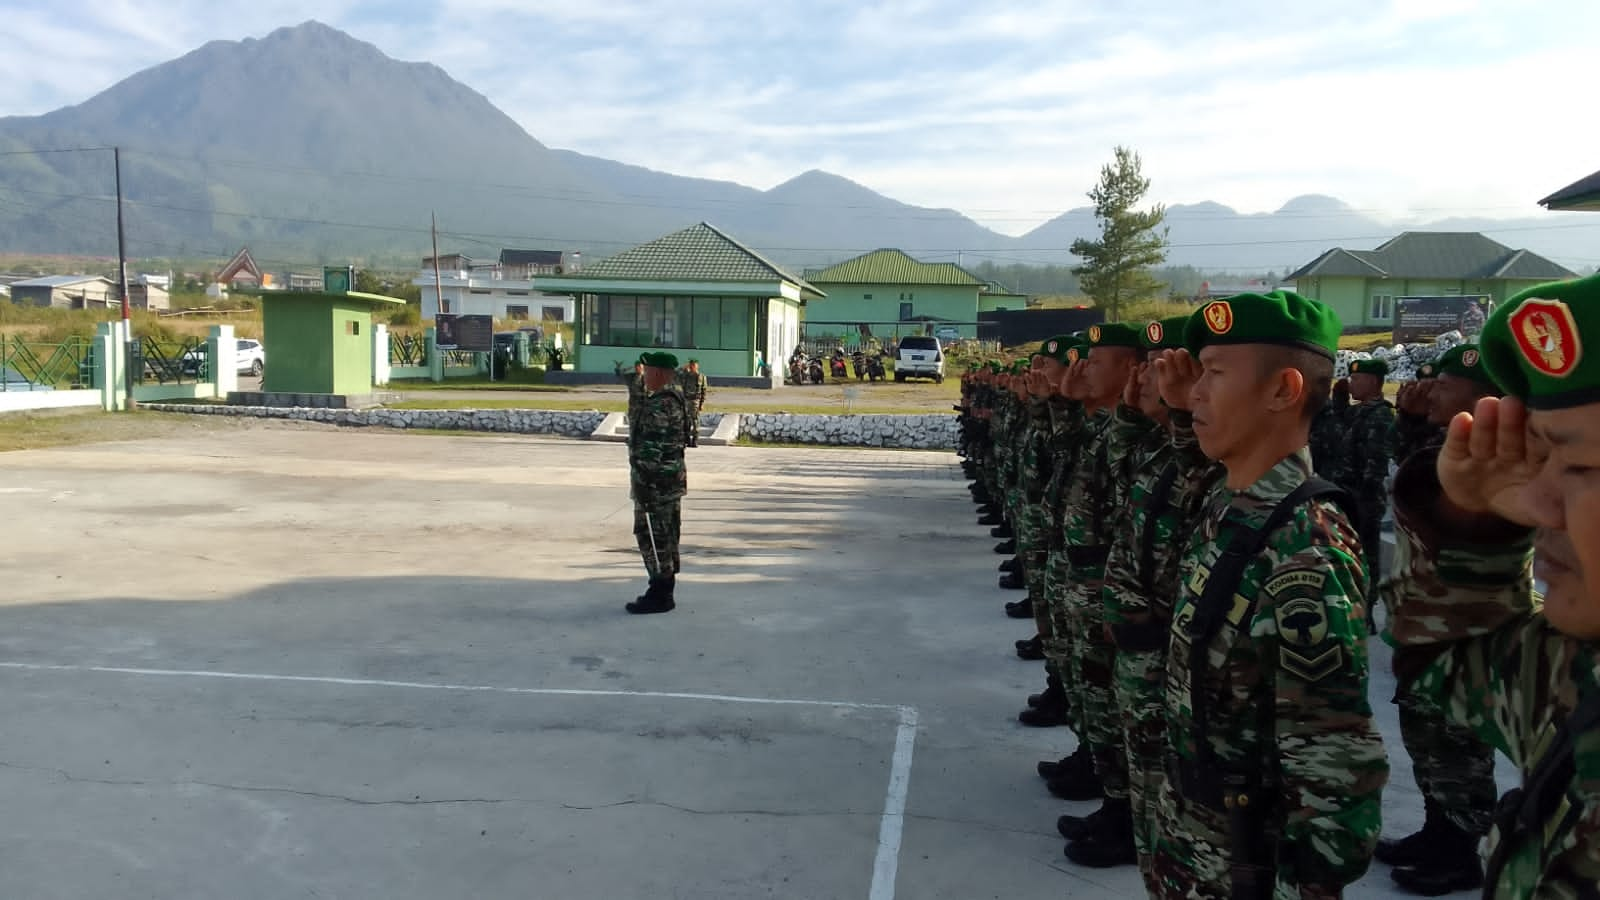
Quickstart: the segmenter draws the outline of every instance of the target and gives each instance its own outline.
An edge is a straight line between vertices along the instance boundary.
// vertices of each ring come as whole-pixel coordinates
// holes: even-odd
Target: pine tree
[[[1096,218],[1102,229],[1099,241],[1075,240],[1069,250],[1084,262],[1071,271],[1079,277],[1081,290],[1106,312],[1108,321],[1119,321],[1124,304],[1159,296],[1166,287],[1150,270],[1165,261],[1168,230],[1162,225],[1166,209],[1159,204],[1142,211],[1135,208],[1143,199],[1149,188],[1149,180],[1142,176],[1138,153],[1118,145],[1113,163],[1102,167],[1100,181],[1087,195],[1094,202]]]

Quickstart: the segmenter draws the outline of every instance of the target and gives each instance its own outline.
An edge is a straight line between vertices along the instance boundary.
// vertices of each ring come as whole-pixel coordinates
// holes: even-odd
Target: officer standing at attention
[[[634,504],[634,532],[650,580],[646,593],[625,605],[628,613],[645,614],[668,612],[675,608],[675,576],[679,569],[680,502],[688,487],[684,452],[689,436],[685,397],[676,381],[677,358],[666,352],[647,352],[640,357],[642,390],[636,416],[631,420],[628,438],[631,494]]]
[[[1329,401],[1318,413],[1312,424],[1308,442],[1315,473],[1332,481],[1336,473],[1343,448],[1350,409],[1350,389],[1348,379],[1339,379],[1334,383]]]
[[[686,411],[690,424],[690,447],[696,447],[699,430],[699,421],[703,411],[708,387],[707,378],[699,371],[699,360],[690,358],[683,369],[678,372],[678,379],[686,400]]]
[[[1225,482],[1211,493],[1182,563],[1185,581],[1175,604],[1166,673],[1167,774],[1158,799],[1152,875],[1158,898],[1214,900],[1275,897],[1334,898],[1367,870],[1380,825],[1380,796],[1389,769],[1368,699],[1366,576],[1355,531],[1339,505],[1339,489],[1312,476],[1307,440],[1311,421],[1330,392],[1340,321],[1328,306],[1291,292],[1279,291],[1215,300],[1194,313],[1186,327],[1186,350],[1167,351],[1158,363],[1163,396],[1172,407],[1188,405],[1201,451],[1226,469]]]
[[[1493,750],[1470,729],[1449,723],[1442,708],[1427,692],[1401,689],[1396,694],[1402,739],[1413,764],[1414,777],[1424,799],[1425,821],[1422,830],[1399,840],[1380,840],[1374,858],[1397,867],[1391,874],[1399,888],[1429,897],[1481,886],[1483,869],[1477,855],[1478,844],[1489,831],[1498,793],[1495,781]],[[1458,414],[1472,411],[1481,397],[1499,394],[1476,344],[1463,344],[1448,351],[1432,365],[1430,377],[1402,387],[1401,409],[1420,407],[1427,411],[1420,424],[1411,422],[1406,432],[1409,437],[1426,436],[1428,444],[1401,457],[1402,464],[1415,453],[1427,453],[1429,461],[1435,458],[1447,424]],[[1385,599],[1393,584],[1384,584]],[[1412,415],[1402,411],[1400,421]]]
[[[1381,360],[1354,360],[1350,366],[1351,397],[1358,403],[1350,410],[1346,424],[1346,437],[1336,469],[1338,475],[1333,480],[1354,498],[1359,515],[1355,524],[1366,558],[1366,568],[1371,586],[1368,595],[1376,600],[1376,586],[1380,579],[1381,525],[1388,502],[1387,482],[1390,458],[1390,435],[1395,419],[1393,407],[1383,396],[1383,384],[1388,372],[1387,364]]]
[[[1480,335],[1481,360],[1507,397],[1479,399],[1473,414],[1456,415],[1438,454],[1417,454],[1403,464],[1395,480],[1397,551],[1394,577],[1386,589],[1396,674],[1403,688],[1427,693],[1443,706],[1452,721],[1472,728],[1510,758],[1523,774],[1522,786],[1502,798],[1489,839],[1485,898],[1593,898],[1600,892],[1600,629],[1600,290],[1600,278],[1593,277],[1532,287],[1500,305]],[[1533,592],[1532,575],[1546,582],[1542,599]]]

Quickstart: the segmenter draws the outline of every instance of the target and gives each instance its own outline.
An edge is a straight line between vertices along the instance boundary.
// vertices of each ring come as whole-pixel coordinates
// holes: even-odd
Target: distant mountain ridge
[[[255,39],[217,41],[134,75],[81,103],[38,116],[0,118],[0,152],[121,144],[130,255],[225,259],[244,244],[269,268],[306,267],[358,258],[403,261],[427,252],[429,214],[438,212],[442,249],[489,257],[503,246],[560,248],[600,257],[699,221],[710,221],[777,260],[796,267],[828,264],[883,246],[950,259],[1064,263],[1072,240],[1097,234],[1091,209],[1073,209],[1018,238],[998,234],[956,211],[906,205],[833,173],[812,170],[765,191],[726,181],[680,176],[545,146],[480,94],[429,63],[395,61],[376,47],[320,23],[308,22]],[[1271,214],[1242,214],[1213,202],[1169,207],[1170,262],[1210,269],[1285,270],[1341,243],[1368,248],[1399,231],[1326,196],[1305,194]],[[109,152],[0,156],[0,251],[110,255],[115,244]],[[1573,265],[1587,264],[1600,237],[1600,216],[1552,229],[1554,214],[1509,221],[1455,220],[1441,226],[1476,231]]]

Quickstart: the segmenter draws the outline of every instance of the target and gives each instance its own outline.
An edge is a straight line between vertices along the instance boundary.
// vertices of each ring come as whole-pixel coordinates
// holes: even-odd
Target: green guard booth
[[[262,391],[266,393],[317,394],[361,396],[373,393],[374,365],[373,310],[390,304],[405,305],[403,299],[351,291],[314,293],[271,293],[262,295],[264,367]]]

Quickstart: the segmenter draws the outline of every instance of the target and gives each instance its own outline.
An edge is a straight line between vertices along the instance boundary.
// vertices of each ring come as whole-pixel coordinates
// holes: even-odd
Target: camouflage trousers
[[[1138,862],[1148,890],[1154,895],[1156,887],[1153,877],[1152,858],[1155,835],[1155,807],[1165,776],[1164,765],[1166,738],[1164,695],[1166,654],[1164,650],[1149,652],[1117,651],[1114,670],[1117,706],[1123,728],[1127,764],[1128,794],[1131,805]]]
[[[1154,842],[1146,882],[1151,900],[1234,900],[1231,864],[1231,845],[1226,814],[1221,808],[1213,809],[1185,798],[1170,778],[1160,780],[1154,811]],[[1301,900],[1299,886],[1279,872],[1272,895],[1275,900]],[[1271,842],[1274,836],[1268,835],[1263,838]]]
[[[1126,799],[1129,790],[1122,721],[1115,694],[1115,672],[1116,646],[1107,632],[1102,591],[1104,583],[1104,565],[1069,567],[1070,584],[1064,596],[1065,622],[1070,635],[1071,651],[1067,669],[1062,672],[1070,704],[1079,711],[1085,729],[1079,732],[1080,739],[1087,744],[1106,796],[1110,799]]]
[[[1045,533],[1048,523],[1043,509],[1038,504],[1028,502],[1025,497],[1019,506],[1014,530],[1016,537],[1017,556],[1022,566],[1028,597],[1032,604],[1037,633],[1043,635],[1049,634],[1049,623],[1046,596],[1047,537]]]
[[[1483,836],[1489,832],[1498,796],[1494,775],[1494,751],[1471,730],[1450,722],[1435,699],[1423,692],[1404,690],[1396,697],[1403,743],[1412,760],[1415,779],[1425,799],[1439,808],[1447,820],[1470,835]]]
[[[1061,680],[1068,700],[1067,722],[1069,727],[1078,737],[1080,742],[1085,741],[1086,727],[1083,709],[1077,702],[1074,680],[1077,674],[1076,660],[1078,651],[1074,637],[1073,624],[1068,615],[1067,596],[1071,588],[1071,567],[1063,550],[1049,550],[1046,555],[1043,583],[1044,621],[1049,629],[1041,631],[1048,666],[1053,669]]]
[[[667,574],[674,574],[679,571],[679,539],[681,523],[680,508],[681,498],[662,499],[653,497],[642,499],[636,496],[634,500],[634,534],[649,577],[652,581]]]

